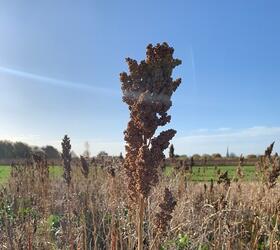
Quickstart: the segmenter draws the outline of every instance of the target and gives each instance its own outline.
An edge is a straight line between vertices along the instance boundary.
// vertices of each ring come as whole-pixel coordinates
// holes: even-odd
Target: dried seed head
[[[217,182],[219,184],[224,183],[224,184],[226,188],[230,186],[230,180],[228,176],[228,171],[223,172],[225,173],[220,174]]]
[[[277,155],[274,160],[272,165],[272,169],[269,171],[268,172],[268,182],[267,184],[269,188],[273,188],[276,185],[278,177],[279,177],[280,173],[280,159]]]
[[[46,155],[42,152],[40,153],[36,152],[38,153],[33,153],[32,156],[32,158],[34,162],[37,166],[45,164],[47,160],[46,159]]]
[[[42,184],[43,183],[49,178],[49,172],[48,163],[46,158],[46,154],[42,152],[32,153],[32,159],[37,170],[39,174],[39,178]]]
[[[204,183],[204,193],[208,192],[207,191],[207,185],[208,184]]]
[[[115,168],[112,166],[111,166],[107,168],[107,172],[109,173],[111,177],[115,177],[116,175]]]
[[[214,187],[214,182],[212,178],[211,177],[210,187],[210,191],[212,194]]]
[[[279,158],[276,154],[273,158],[272,153],[275,141],[265,150],[265,155],[260,157],[258,162],[256,164],[256,168],[258,172],[258,173],[262,178],[263,182],[267,185],[268,188],[272,188],[276,185],[278,177],[279,177],[280,173],[280,165]]]
[[[163,151],[169,146],[169,142],[174,136],[176,131],[171,129],[161,132],[158,136],[154,136],[157,128],[165,125],[170,122],[171,118],[167,113],[172,104],[171,97],[174,92],[181,83],[181,79],[173,80],[171,75],[174,68],[182,62],[173,58],[174,49],[169,47],[167,43],[147,46],[146,59],[139,63],[135,60],[128,58],[126,59],[129,69],[129,74],[125,73],[120,73],[120,79],[122,83],[123,101],[128,105],[130,112],[130,120],[124,133],[126,154],[124,165],[128,179],[128,189],[130,192],[130,197],[135,201],[140,194],[146,198],[152,186],[158,182],[158,168],[164,157]]]
[[[194,160],[193,155],[190,159],[190,166],[191,170],[194,165]]]
[[[169,158],[173,159],[174,157],[174,148],[173,144],[171,144],[169,150]]]
[[[270,157],[272,153],[275,142],[273,142],[265,151],[265,155],[266,157]]]
[[[80,156],[81,166],[81,171],[85,178],[88,178],[89,170],[89,166],[88,162],[85,158],[84,156]]]
[[[244,174],[242,170],[242,167],[244,163],[244,158],[242,154],[241,155],[239,159],[239,163],[236,170],[236,174],[238,178],[242,179],[244,178]]]
[[[155,227],[156,227],[158,232],[162,233],[165,232],[169,224],[171,219],[172,219],[172,215],[171,215],[177,203],[173,196],[171,192],[168,188],[165,188],[164,193],[164,195],[162,203],[161,202],[159,206],[160,208],[160,212],[156,213],[155,218]]]
[[[239,166],[243,166],[244,162],[245,159],[243,155],[241,153],[239,160]]]
[[[63,139],[61,144],[62,146],[62,158],[63,160],[64,172],[63,176],[68,186],[70,185],[71,179],[71,159],[72,161],[71,154],[71,148],[70,139],[66,134]]]

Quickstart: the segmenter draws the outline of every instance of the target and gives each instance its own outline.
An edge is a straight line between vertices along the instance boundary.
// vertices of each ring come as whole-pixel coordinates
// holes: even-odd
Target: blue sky
[[[128,120],[128,110],[121,100],[119,73],[127,70],[124,58],[129,57],[139,60],[144,58],[146,44],[167,41],[175,50],[175,56],[183,60],[183,64],[175,70],[174,77],[182,77],[182,84],[173,97],[172,122],[168,127],[175,128],[178,132],[173,142],[177,153],[182,154],[226,152],[227,145],[235,153],[261,153],[272,140],[276,140],[276,149],[280,150],[280,118],[278,109],[280,102],[280,64],[279,1],[157,1],[107,1],[103,0],[79,1],[62,0],[58,1],[15,1],[1,1],[0,16],[0,103],[1,107],[0,139],[21,140],[34,145],[42,145],[51,144],[59,148],[61,139],[66,132],[71,137],[74,150],[80,154],[83,150],[85,141],[89,141],[93,155],[102,150],[115,154],[123,150],[123,131]]]

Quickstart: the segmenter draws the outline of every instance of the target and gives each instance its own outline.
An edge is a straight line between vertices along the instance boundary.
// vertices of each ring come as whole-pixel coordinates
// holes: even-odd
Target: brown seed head
[[[139,63],[135,60],[128,58],[126,60],[128,64],[129,74],[125,73],[120,73],[120,79],[122,83],[123,101],[128,105],[130,112],[130,120],[124,134],[126,154],[124,165],[128,179],[128,188],[130,191],[130,196],[134,201],[140,194],[146,198],[152,186],[158,182],[158,167],[164,158],[163,151],[169,146],[169,142],[174,136],[176,131],[171,129],[162,132],[157,136],[155,136],[156,129],[160,126],[163,126],[170,122],[171,118],[167,113],[172,104],[171,97],[174,92],[181,83],[181,79],[173,80],[171,75],[174,68],[182,62],[173,58],[173,48],[169,47],[167,43],[147,46],[146,59]]]
[[[270,157],[272,153],[274,145],[275,142],[273,142],[265,151],[265,155],[266,157]]]
[[[70,185],[71,179],[71,159],[72,161],[71,152],[71,148],[70,139],[66,134],[63,139],[61,144],[62,146],[62,156],[63,162],[64,172],[63,176],[68,186]]]
[[[85,178],[88,178],[89,170],[89,166],[88,162],[85,158],[84,156],[80,156],[81,166],[81,171]]]
[[[157,231],[161,233],[165,232],[168,226],[171,219],[172,219],[172,215],[171,215],[177,203],[173,196],[171,192],[168,188],[165,188],[164,195],[162,203],[161,202],[159,206],[160,208],[160,212],[158,212],[155,216],[155,225],[157,229]]]

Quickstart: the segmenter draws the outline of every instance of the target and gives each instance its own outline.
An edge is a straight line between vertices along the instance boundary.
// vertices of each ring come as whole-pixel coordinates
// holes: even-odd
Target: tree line
[[[0,159],[16,159],[29,158],[32,154],[33,153],[37,152],[41,152],[45,154],[48,159],[56,159],[60,158],[60,154],[58,150],[52,146],[48,145],[43,147],[31,146],[25,143],[21,142],[1,141],[0,142]]]

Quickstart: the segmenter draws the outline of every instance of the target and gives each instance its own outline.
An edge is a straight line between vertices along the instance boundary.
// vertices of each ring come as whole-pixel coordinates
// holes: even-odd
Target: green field
[[[3,184],[7,182],[9,178],[10,174],[11,168],[12,167],[8,166],[1,165],[0,168],[0,184]],[[63,171],[62,167],[58,166],[50,166],[49,169],[50,176],[55,177],[62,176],[63,172]]]
[[[8,166],[0,166],[0,184],[7,182],[8,179],[10,175],[10,167]]]
[[[207,166],[205,167],[193,167],[193,171],[191,175],[190,174],[190,179],[193,181],[210,181],[211,179],[216,180],[217,180],[218,175],[217,174],[217,170],[220,169],[221,173],[228,171],[229,177],[233,179],[236,175],[236,166],[218,166],[216,170],[214,166]],[[244,180],[246,181],[250,181],[255,180],[255,166],[243,166],[242,169],[244,176]],[[172,175],[174,170],[172,166],[167,166],[165,170],[165,174],[166,176],[170,176]]]
[[[192,181],[210,181],[211,179],[216,180],[217,180],[217,172],[218,168],[222,172],[228,171],[230,178],[231,178],[235,177],[236,173],[236,166],[218,166],[216,170],[214,166],[207,166],[204,171],[204,167],[193,167],[193,172],[191,176],[190,177]],[[243,166],[242,170],[244,174],[244,180],[249,181],[251,181],[255,179],[255,166]],[[0,166],[0,184],[7,182],[10,175],[10,170],[11,170],[10,166]],[[50,166],[49,168],[50,172],[50,176],[55,177],[62,176],[63,171],[62,167],[56,166]],[[172,176],[174,170],[172,166],[167,166],[164,172],[166,176]]]

